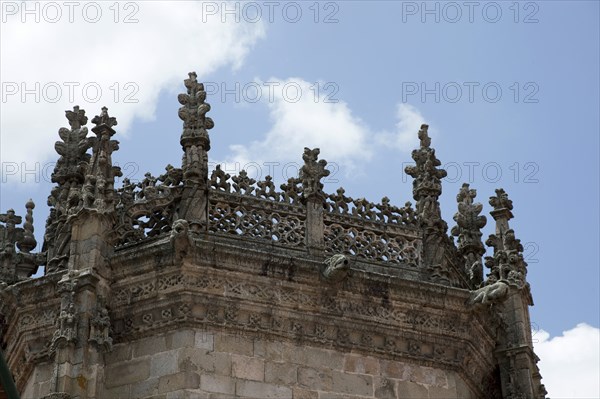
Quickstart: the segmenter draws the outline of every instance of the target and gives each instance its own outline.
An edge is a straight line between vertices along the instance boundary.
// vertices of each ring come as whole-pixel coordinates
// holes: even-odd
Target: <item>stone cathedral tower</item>
[[[192,72],[185,81],[186,93],[179,95],[183,156],[181,167],[167,166],[163,175],[115,184],[122,171],[112,163],[112,153],[120,148],[115,138],[117,121],[103,108],[88,132],[86,112],[78,107],[66,112],[70,128],[61,128],[55,148],[60,156],[51,179],[56,185],[48,198],[50,209],[41,252],[33,252],[37,244],[33,232],[33,202],[26,203],[24,219],[11,209],[0,216],[0,344],[9,372],[3,367],[4,395],[16,389],[22,398],[68,399],[101,398],[191,399],[276,398],[282,399],[411,398],[545,398],[532,346],[528,306],[533,305],[521,243],[509,225],[514,205],[501,188],[489,200],[496,230],[484,243],[493,249],[493,256],[484,257],[482,204],[475,202],[476,192],[465,183],[457,196],[458,210],[449,236],[438,202],[446,172],[441,168],[424,124],[419,131],[420,147],[411,153],[415,164],[405,170],[413,179],[414,205],[395,206],[386,196],[378,203],[347,197],[342,187],[334,193],[324,193],[321,179],[329,173],[318,149],[305,148],[300,173],[277,188],[269,176],[257,182],[243,171],[232,177],[219,167],[208,174],[209,130],[214,127],[203,86]],[[40,265],[46,266],[43,278],[30,278]]]

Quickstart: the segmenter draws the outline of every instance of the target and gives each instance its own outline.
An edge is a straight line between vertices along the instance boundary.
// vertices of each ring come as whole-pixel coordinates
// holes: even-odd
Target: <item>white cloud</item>
[[[20,8],[14,16],[4,11],[0,39],[0,64],[3,89],[0,132],[1,141],[0,156],[3,162],[31,163],[55,158],[53,144],[58,138],[57,129],[68,124],[63,112],[76,104],[84,108],[90,120],[106,104],[111,115],[117,117],[119,134],[126,134],[133,120],[137,118],[148,120],[154,117],[158,97],[161,90],[181,89],[181,83],[192,69],[198,73],[199,79],[218,68],[229,66],[238,68],[254,44],[265,35],[265,24],[238,22],[229,17],[224,23],[219,17],[203,18],[201,2],[144,2],[97,2],[103,15],[97,23],[87,22],[83,16],[84,1],[73,11],[73,23],[69,22],[68,8],[58,1],[62,14],[61,19],[55,23],[47,22],[56,16],[53,10],[39,11],[40,23],[35,23],[35,15],[22,14]],[[28,90],[34,90],[39,81],[39,101],[31,94],[22,99],[22,82]],[[89,88],[87,100],[96,100],[95,86],[102,90],[97,102],[87,101],[82,89],[86,83]],[[70,101],[68,81],[79,83],[74,89],[74,98]],[[45,2],[30,2],[28,8],[43,7]],[[123,23],[127,16],[137,19],[138,23]],[[115,7],[119,4],[119,22],[115,23]],[[91,7],[85,15],[89,20],[95,16]],[[128,103],[124,101],[127,95],[138,103]],[[16,84],[19,92],[15,95],[10,95]],[[10,2],[21,8],[26,3]]]
[[[412,151],[414,148],[417,135],[416,133],[422,124],[426,122],[425,118],[417,108],[409,104],[401,103],[397,105],[396,117],[398,121],[395,126],[395,130],[391,132],[384,132],[377,134],[376,139],[378,144],[386,146],[391,146],[402,151]]]
[[[260,97],[268,104],[272,126],[262,140],[253,142],[248,145],[234,145],[230,147],[232,154],[228,160],[242,164],[250,162],[295,161],[300,163],[304,147],[320,147],[321,157],[344,166],[345,170],[354,171],[356,163],[370,159],[373,151],[369,144],[369,129],[350,109],[344,101],[331,102],[326,93],[316,93],[314,85],[300,78],[290,78],[286,79],[270,78],[268,85],[273,88],[271,98],[267,96]],[[257,82],[263,87],[268,87],[264,82]]]
[[[231,154],[225,162],[229,164],[238,163],[242,165],[255,162],[261,164],[267,161],[295,161],[301,163],[301,157],[304,147],[320,147],[321,157],[331,162],[336,162],[344,171],[347,176],[362,171],[361,164],[370,160],[377,151],[383,147],[392,147],[407,151],[413,150],[418,143],[417,134],[420,125],[426,121],[417,108],[407,104],[398,104],[396,132],[373,133],[369,126],[354,113],[344,101],[331,102],[328,93],[322,92],[315,96],[315,85],[300,78],[292,78],[284,79],[272,78],[267,81],[277,89],[272,91],[273,97],[261,96],[262,102],[268,102],[272,126],[262,139],[246,145],[238,144],[230,146]],[[258,82],[260,86],[266,87],[265,82]]]
[[[534,344],[536,354],[541,359],[538,364],[542,378],[550,398],[600,398],[600,330],[582,322],[572,329],[563,332],[563,335],[551,338],[547,332],[542,330],[533,336],[537,339]]]

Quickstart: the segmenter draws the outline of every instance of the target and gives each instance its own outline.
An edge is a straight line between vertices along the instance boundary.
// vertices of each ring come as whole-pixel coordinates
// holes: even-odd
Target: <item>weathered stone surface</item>
[[[217,373],[223,375],[231,375],[231,354],[223,352],[209,352],[203,349],[195,349],[184,352],[185,359],[189,359],[192,364],[200,371]]]
[[[156,353],[162,352],[167,350],[166,342],[164,335],[157,335],[159,336],[143,339],[133,344],[133,354],[134,358],[138,358],[142,356],[155,354]]]
[[[159,378],[158,393],[164,393],[183,389],[188,388],[198,388],[200,383],[200,377],[198,374],[191,372],[179,372],[179,373],[168,375],[163,376]]]
[[[265,365],[264,360],[251,357],[236,355],[232,355],[231,359],[232,361],[232,376],[243,379],[258,381],[264,381],[265,373]]]
[[[320,394],[316,391],[312,391],[300,388],[293,388],[293,399],[318,399]]]
[[[268,399],[288,399],[292,397],[292,390],[289,388],[284,386],[252,381],[238,380],[236,384],[236,393],[238,397]]]
[[[107,368],[105,375],[105,384],[109,388],[138,382],[147,379],[150,375],[150,358],[146,358],[142,359],[137,359],[130,362],[115,365]]]
[[[253,341],[244,337],[237,335],[216,335],[214,345],[214,350],[218,352],[222,352],[239,354],[248,356],[252,356],[254,349]]]
[[[332,375],[332,387],[333,391],[338,392],[356,395],[367,396],[373,396],[373,377],[368,375],[343,373],[334,371]]]
[[[186,347],[194,347],[195,343],[195,333],[193,330],[189,330],[185,329],[187,330],[176,331],[167,335],[165,339],[166,343],[167,349],[176,349]]]
[[[294,364],[287,363],[283,363],[265,362],[265,381],[271,383],[283,385],[295,385],[297,381],[298,366]]]
[[[179,351],[169,350],[171,351],[162,352],[155,355],[151,357],[151,364],[150,377],[158,377],[171,374],[176,374],[179,370]]]
[[[314,390],[320,390],[327,391],[332,389],[332,385],[333,383],[331,371],[327,370],[321,370],[305,367],[299,367],[297,373],[298,371],[298,384],[303,387]]]
[[[379,375],[379,359],[372,357],[367,357],[359,355],[350,354],[345,356],[344,367],[344,371],[355,373],[375,375]]]
[[[397,398],[396,385],[396,381],[388,378],[382,377],[374,377],[374,394],[375,398],[382,399],[393,399]]]
[[[214,335],[206,331],[196,331],[195,335],[194,346],[196,348],[206,349],[206,350],[210,351],[214,350]]]
[[[419,384],[415,382],[407,381],[398,381],[397,386],[397,392],[399,397],[404,398],[402,397],[413,398],[428,398],[429,396],[428,390],[426,386]]]
[[[227,376],[207,374],[202,374],[200,382],[200,388],[205,391],[210,392],[229,394],[231,395],[235,394],[235,388],[236,384],[235,379]]]

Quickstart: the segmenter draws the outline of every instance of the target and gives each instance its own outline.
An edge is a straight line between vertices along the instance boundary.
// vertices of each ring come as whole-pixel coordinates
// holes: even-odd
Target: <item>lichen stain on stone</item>
[[[87,388],[88,381],[87,380],[84,376],[80,375],[77,378],[77,382],[79,386],[82,390],[86,390]]]

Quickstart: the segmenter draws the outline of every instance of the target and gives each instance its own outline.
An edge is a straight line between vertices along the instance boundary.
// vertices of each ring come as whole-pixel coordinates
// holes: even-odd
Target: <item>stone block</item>
[[[162,352],[166,351],[167,349],[166,343],[164,335],[159,335],[157,336],[151,337],[143,339],[133,344],[133,357],[135,358],[143,356],[152,355]]]
[[[208,374],[202,374],[200,381],[200,388],[204,391],[218,393],[228,394],[232,395],[235,394],[235,379],[227,376],[212,375]]]
[[[379,359],[371,357],[352,354],[345,355],[344,366],[344,371],[355,373],[364,374],[379,375]]]
[[[129,343],[124,343],[122,344],[118,344],[113,346],[113,348],[111,352],[104,353],[104,363],[107,365],[132,359],[132,345]]]
[[[373,377],[371,376],[359,374],[349,374],[347,373],[334,371],[332,374],[332,390],[335,392],[357,395],[368,396],[372,396],[374,391],[373,384]]]
[[[192,330],[186,330],[188,329],[176,331],[168,334],[165,337],[167,349],[176,349],[186,347],[194,347],[195,343],[195,332]]]
[[[429,397],[431,399],[464,399],[462,398],[457,396],[456,391],[455,389],[442,388],[433,386],[434,387],[430,386],[428,387]]]
[[[331,390],[332,386],[332,380],[331,371],[327,370],[321,370],[305,367],[298,367],[298,383],[300,386],[314,390]]]
[[[189,389],[191,390],[186,390],[167,393],[166,399],[176,399],[180,398],[177,395],[183,395],[182,398],[185,399],[213,399],[213,394],[205,392],[201,390],[193,389]],[[232,398],[228,394],[228,399]],[[218,396],[214,396],[215,398]]]
[[[188,388],[193,389],[199,387],[200,381],[200,377],[198,374],[191,372],[180,372],[180,373],[169,375],[164,376],[159,379],[158,391],[160,394],[183,389]]]
[[[159,378],[151,378],[131,385],[131,398],[143,398],[158,394],[158,390]]]
[[[100,398],[123,399],[127,399],[131,398],[130,389],[130,385],[124,385],[118,387],[103,389],[100,390],[100,394],[97,396]]]
[[[333,370],[342,370],[344,366],[344,355],[336,351],[319,348],[309,347],[304,347],[293,345],[291,346],[285,346],[282,355],[282,360],[285,361],[315,368],[321,368]]]
[[[160,377],[166,375],[175,374],[180,371],[178,365],[179,351],[170,350],[172,351],[163,352],[152,356],[151,361],[151,366],[150,377]]]
[[[197,348],[205,349],[209,351],[214,351],[214,334],[204,330],[200,330],[195,332],[195,338],[194,347]]]
[[[133,383],[147,379],[150,374],[150,361],[149,357],[144,359],[134,360],[126,363],[122,363],[112,366],[107,367],[105,375],[105,385],[109,388]]]
[[[209,352],[203,349],[192,349],[185,352],[185,359],[189,359],[193,365],[198,369],[196,370],[212,373],[216,373],[222,375],[231,375],[231,356],[229,353],[219,352]]]
[[[293,388],[292,391],[293,395],[292,398],[295,399],[317,399],[319,398],[319,394],[317,391],[313,391],[300,388]]]
[[[469,399],[477,397],[475,396],[467,385],[460,376],[456,375],[455,377],[456,391],[456,396],[462,399]]]
[[[382,399],[396,399],[398,396],[396,392],[396,384],[394,380],[388,378],[382,377],[374,377],[374,394],[375,398]]]
[[[398,381],[397,385],[397,389],[398,397],[405,398],[403,397],[410,398],[428,398],[429,396],[428,390],[425,386],[409,381]]]
[[[260,340],[254,340],[254,356],[260,357],[268,360],[278,362],[282,360],[282,355],[285,346],[290,346],[291,344],[286,343],[278,341]]]
[[[253,341],[246,337],[240,335],[218,334],[214,338],[214,350],[218,352],[223,352],[239,354],[248,356],[252,356],[254,350]]]
[[[264,360],[256,358],[246,356],[236,355],[232,355],[231,359],[232,363],[232,375],[237,378],[258,381],[264,381],[265,371],[265,367]]]
[[[297,381],[297,370],[298,366],[293,364],[287,363],[283,363],[265,362],[265,381],[271,383],[286,385],[295,385]]]
[[[261,382],[241,380],[237,380],[236,385],[236,396],[243,398],[272,399],[288,399],[292,398],[292,391],[289,387]]]
[[[421,367],[422,374],[423,378],[423,383],[429,386],[445,388],[449,388],[447,376],[445,371],[440,369],[436,369],[428,367]]]

